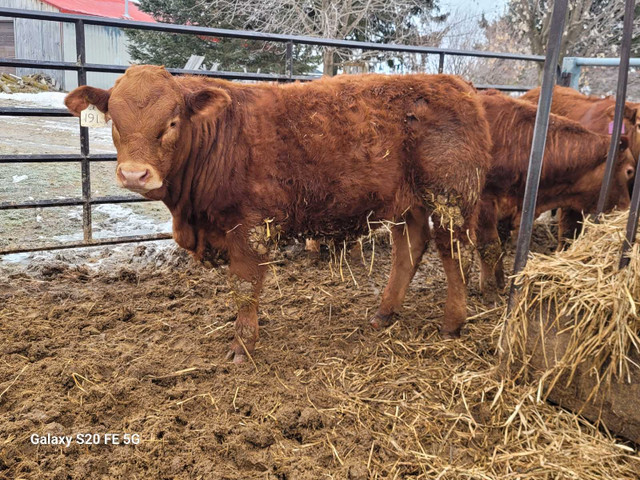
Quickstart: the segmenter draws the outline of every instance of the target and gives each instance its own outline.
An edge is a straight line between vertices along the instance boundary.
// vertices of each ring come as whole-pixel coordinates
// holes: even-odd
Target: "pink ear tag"
[[[613,127],[614,123],[612,120],[608,125],[608,134],[611,135],[613,134]],[[622,127],[621,134],[625,134],[626,133],[625,129],[625,125],[623,122]]]

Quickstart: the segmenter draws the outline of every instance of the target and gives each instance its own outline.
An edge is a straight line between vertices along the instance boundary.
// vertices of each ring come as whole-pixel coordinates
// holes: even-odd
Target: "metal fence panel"
[[[310,75],[293,75],[293,47],[297,44],[324,46],[403,53],[416,53],[426,55],[439,55],[438,71],[442,73],[446,55],[540,62],[545,58],[541,56],[437,48],[425,46],[386,44],[320,38],[305,36],[284,35],[158,23],[151,23],[41,11],[0,8],[0,16],[31,22],[42,21],[58,29],[59,33],[73,31],[75,39],[75,51],[76,61],[71,61],[71,46],[66,45],[64,57],[47,60],[35,60],[24,58],[20,54],[15,58],[0,58],[0,66],[45,69],[51,72],[60,72],[61,78],[71,79],[74,75],[77,80],[72,86],[87,84],[88,74],[121,74],[128,68],[120,64],[87,63],[87,51],[90,38],[85,36],[95,28],[121,29],[126,28],[175,33],[281,42],[286,44],[285,75],[202,70],[168,69],[172,74],[190,74],[203,75],[232,80],[273,81],[308,81],[319,77]],[[80,155],[66,155],[43,154],[23,155],[0,155],[0,164],[24,163],[80,162],[83,191],[80,198],[74,198],[0,203],[0,211],[8,210],[68,206],[82,206],[83,242],[70,242],[55,246],[29,247],[24,246],[0,250],[0,254],[79,247],[170,238],[169,234],[135,236],[110,239],[95,239],[92,233],[92,206],[100,204],[148,201],[140,197],[124,197],[112,196],[92,198],[90,176],[91,162],[116,161],[115,155],[91,154],[87,128],[80,127]],[[69,117],[70,113],[63,109],[0,107],[0,116]],[[531,86],[477,85],[479,89],[495,88],[515,92],[529,90]],[[104,55],[93,55],[89,61],[104,61],[113,57],[108,52]]]

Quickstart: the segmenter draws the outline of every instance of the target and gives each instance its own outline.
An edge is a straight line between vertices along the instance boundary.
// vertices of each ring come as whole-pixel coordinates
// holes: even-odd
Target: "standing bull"
[[[118,153],[116,175],[119,185],[166,204],[173,216],[173,233],[176,243],[200,257],[210,248],[225,251],[229,258],[229,282],[238,312],[229,356],[241,363],[253,351],[258,335],[258,301],[269,253],[277,241],[296,235],[344,238],[365,234],[369,225],[378,221],[393,221],[393,265],[380,307],[371,322],[376,328],[388,325],[401,304],[431,235],[440,253],[449,284],[441,333],[446,336],[458,336],[466,317],[466,289],[464,277],[476,222],[475,209],[489,163],[490,140],[487,122],[473,88],[456,77],[441,75],[384,76],[380,75],[345,76],[287,85],[266,84],[250,85],[192,76],[173,77],[161,66],[131,66],[109,91],[83,85],[66,96],[65,104],[75,116],[91,104],[112,118],[113,139]],[[436,228],[431,233],[427,221],[432,214]]]
[[[480,95],[490,126],[493,141],[492,154],[492,164],[488,172],[481,202],[477,237],[481,263],[481,288],[484,293],[493,296],[496,288],[504,288],[504,278],[502,262],[503,255],[498,227],[500,223],[506,224],[508,232],[519,223],[526,183],[529,157],[531,149],[537,108],[528,102],[506,96],[494,90],[490,90]],[[536,207],[536,216],[554,208],[566,208],[589,213],[595,210],[604,173],[610,138],[588,130],[575,121],[551,113],[545,149]],[[635,163],[629,150],[627,137],[622,137],[614,172],[614,182],[606,206],[607,211],[613,207],[628,208],[630,201],[627,185],[635,173]]]
[[[611,97],[602,98],[584,95],[571,88],[560,86],[555,86],[553,91],[551,112],[568,118],[578,122],[588,129],[603,135],[611,135],[614,117],[615,105],[615,99]],[[636,161],[640,155],[640,115],[638,115],[638,104],[627,102],[623,110],[623,122],[622,133],[628,138],[630,151]],[[566,239],[573,239],[581,231],[582,212],[569,208],[560,210],[558,221],[558,232],[559,248],[564,246]],[[521,98],[537,105],[539,100],[540,87],[527,91]]]

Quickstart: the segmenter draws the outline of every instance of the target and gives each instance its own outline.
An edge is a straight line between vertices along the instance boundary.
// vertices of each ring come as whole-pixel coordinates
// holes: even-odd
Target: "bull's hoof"
[[[482,291],[482,298],[485,303],[498,303],[500,299],[499,288],[495,286],[488,288],[485,287]]]
[[[447,330],[441,327],[439,331],[443,339],[457,339],[461,337],[461,330],[462,326],[454,330]]]
[[[370,321],[371,326],[376,329],[381,329],[386,328],[390,326],[394,323],[394,313],[386,314],[376,313]]]
[[[246,354],[242,353],[237,353],[237,352],[233,350],[229,350],[227,354],[225,359],[228,361],[232,360],[234,364],[239,364],[246,363],[247,359],[247,358]]]
[[[246,362],[248,358],[248,355],[251,355],[253,351],[253,346],[252,346],[246,350],[240,342],[236,339],[231,343],[230,348],[225,358],[227,361],[232,360],[236,364],[241,364]]]

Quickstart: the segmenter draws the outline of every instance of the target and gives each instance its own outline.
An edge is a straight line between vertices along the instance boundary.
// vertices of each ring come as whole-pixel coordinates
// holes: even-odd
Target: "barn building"
[[[13,19],[0,17],[0,58],[13,58],[71,62],[76,62],[75,29],[73,24],[24,19]],[[136,4],[127,0],[0,0],[1,7],[65,13],[152,22],[154,18],[139,10]],[[120,28],[85,25],[86,59],[88,63],[116,64],[130,65],[126,34]],[[53,78],[62,90],[71,90],[77,86],[77,72],[71,71],[32,69],[3,67],[2,71],[22,75],[37,73],[43,73]],[[100,88],[110,88],[118,74],[88,72],[87,83]],[[128,17],[124,16],[127,9]]]

